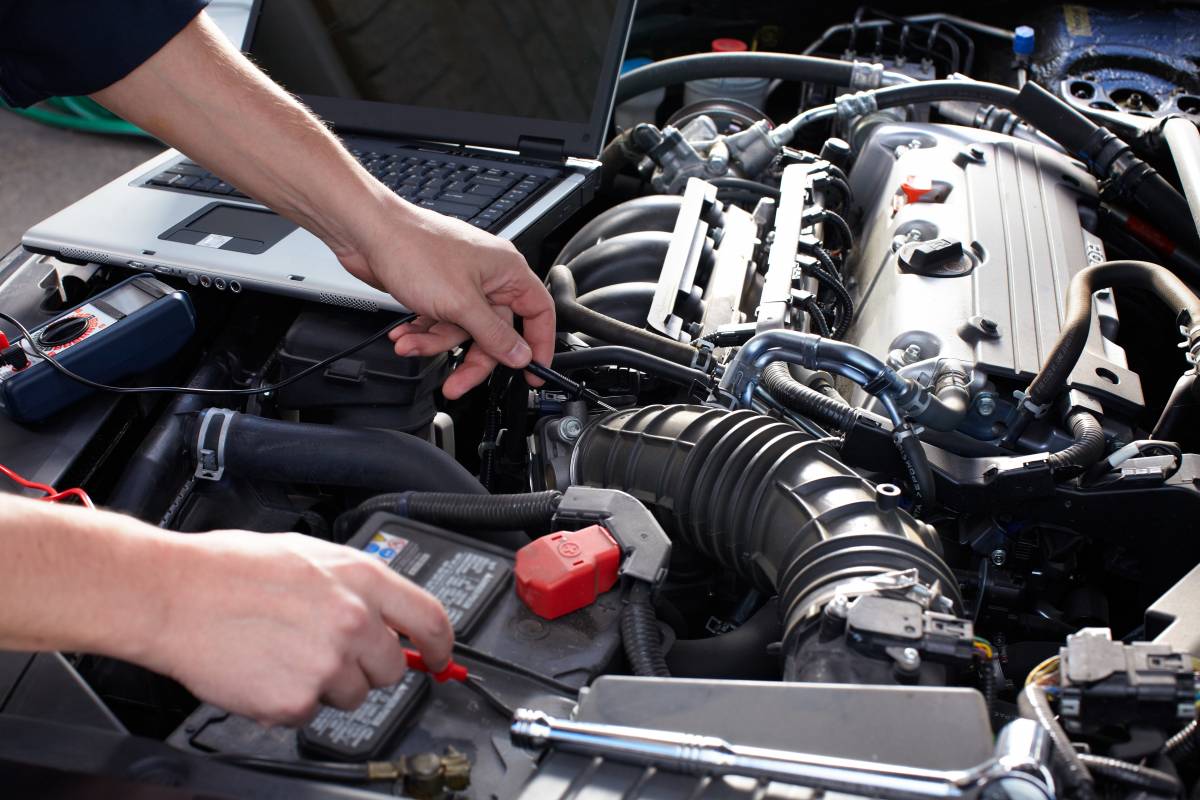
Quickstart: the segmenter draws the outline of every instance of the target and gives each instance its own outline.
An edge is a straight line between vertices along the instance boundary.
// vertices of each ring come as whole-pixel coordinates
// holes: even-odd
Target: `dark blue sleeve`
[[[209,0],[0,0],[0,96],[10,105],[23,107],[52,96],[91,94],[118,81],[158,51],[206,6]]]

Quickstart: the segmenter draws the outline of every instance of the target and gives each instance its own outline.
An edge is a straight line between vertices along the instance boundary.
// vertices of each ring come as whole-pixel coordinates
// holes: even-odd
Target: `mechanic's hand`
[[[268,724],[302,724],[314,715],[318,702],[350,710],[362,703],[371,687],[391,685],[402,677],[407,665],[396,631],[412,639],[432,669],[443,669],[449,662],[453,641],[452,626],[439,600],[389,569],[382,562],[353,549],[298,534],[264,534],[239,531],[220,531],[191,536],[195,551],[185,581],[172,598],[165,632],[151,648],[147,665],[172,676],[201,699]]]
[[[548,364],[553,356],[555,321],[553,299],[512,244],[467,224],[397,200],[385,203],[385,217],[366,228],[365,242],[360,242],[354,253],[338,255],[344,265],[355,276],[393,295],[421,317],[391,333],[397,355],[431,355],[452,349],[469,339],[475,340],[463,364],[450,375],[442,389],[447,398],[455,399],[486,379],[498,362],[514,368],[524,368],[532,358]],[[524,340],[513,327],[513,315],[523,318]],[[530,377],[532,385],[541,383]]]

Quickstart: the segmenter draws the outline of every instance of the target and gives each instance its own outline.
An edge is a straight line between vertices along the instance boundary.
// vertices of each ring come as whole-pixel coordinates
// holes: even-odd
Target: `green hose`
[[[111,135],[125,135],[155,138],[133,124],[121,119],[87,97],[55,97],[47,100],[44,107],[34,107],[22,109],[16,109],[0,103],[0,107],[5,108],[19,115],[36,122],[60,128],[84,132]]]

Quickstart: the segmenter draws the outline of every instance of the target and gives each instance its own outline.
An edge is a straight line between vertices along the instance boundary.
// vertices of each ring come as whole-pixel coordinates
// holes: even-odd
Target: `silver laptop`
[[[590,198],[598,179],[596,159],[603,144],[636,0],[260,0],[251,7],[243,47],[267,72],[331,123],[362,165],[402,197],[513,241],[520,249],[531,247]],[[253,289],[368,310],[401,308],[394,299],[347,274],[321,241],[171,149],[28,230],[22,241],[28,249],[65,259],[122,266],[185,279],[193,285],[237,292]]]

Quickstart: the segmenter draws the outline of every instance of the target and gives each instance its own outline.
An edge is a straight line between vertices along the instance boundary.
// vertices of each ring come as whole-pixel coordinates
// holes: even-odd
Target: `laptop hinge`
[[[527,136],[520,136],[518,142],[519,156],[532,160],[561,162],[565,160],[564,149],[564,144],[562,140]]]

